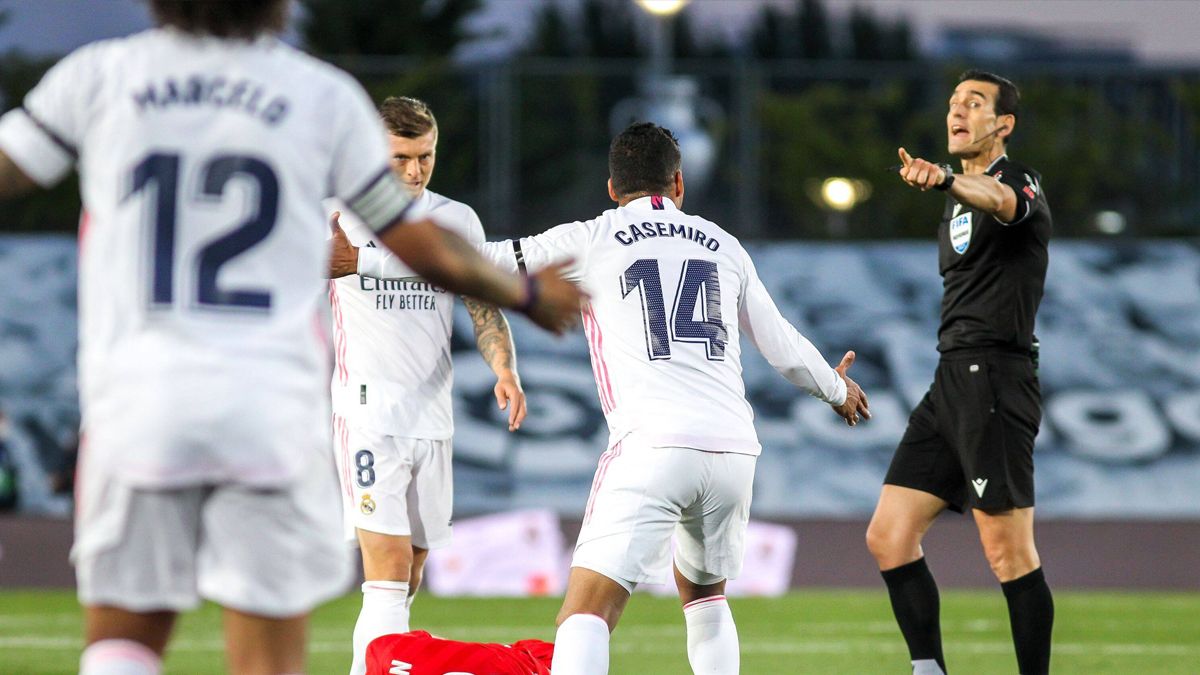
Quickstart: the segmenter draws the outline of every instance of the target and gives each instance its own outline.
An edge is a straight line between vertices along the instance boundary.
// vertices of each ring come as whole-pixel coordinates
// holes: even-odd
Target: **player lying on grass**
[[[537,640],[523,640],[510,644],[462,642],[434,636],[423,630],[382,636],[370,642],[366,655],[367,675],[549,675],[554,649],[553,643]]]

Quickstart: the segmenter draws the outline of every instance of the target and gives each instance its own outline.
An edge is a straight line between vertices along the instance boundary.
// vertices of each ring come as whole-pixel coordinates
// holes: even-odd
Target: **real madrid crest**
[[[361,500],[360,507],[361,512],[365,515],[370,515],[374,513],[376,507],[376,503],[371,497],[369,493],[364,493]]]

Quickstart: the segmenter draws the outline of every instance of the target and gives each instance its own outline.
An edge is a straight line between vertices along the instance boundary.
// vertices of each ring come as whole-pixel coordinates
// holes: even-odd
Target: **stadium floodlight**
[[[667,17],[673,16],[683,9],[691,0],[636,0],[636,3],[646,11],[656,16]]]
[[[1124,215],[1117,211],[1111,210],[1104,210],[1095,214],[1093,221],[1096,230],[1103,234],[1110,235],[1118,235],[1125,231],[1127,223]]]
[[[864,196],[857,181],[841,177],[830,177],[822,183],[820,193],[822,200],[827,207],[835,211],[844,212],[851,210],[856,204],[863,200]]]

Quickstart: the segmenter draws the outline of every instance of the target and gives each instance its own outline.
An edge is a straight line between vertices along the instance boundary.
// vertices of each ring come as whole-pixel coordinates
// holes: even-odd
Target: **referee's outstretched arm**
[[[986,174],[954,175],[953,179],[945,189],[954,200],[970,208],[983,210],[1003,222],[1011,222],[1017,217],[1018,201],[1015,192],[1011,187]],[[913,158],[902,146],[898,151],[902,164],[898,171],[901,178],[907,183],[924,191],[942,186],[949,180],[950,176],[943,167],[921,158]]]

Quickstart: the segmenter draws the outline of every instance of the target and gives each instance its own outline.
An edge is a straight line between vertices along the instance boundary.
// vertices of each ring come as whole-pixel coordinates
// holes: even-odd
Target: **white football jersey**
[[[438,440],[450,439],[453,434],[451,337],[456,296],[421,279],[389,250],[381,246],[370,230],[355,217],[343,215],[340,222],[350,242],[359,249],[359,273],[330,281],[336,362],[332,379],[333,411],[354,425],[393,436]],[[476,246],[484,243],[484,230],[473,208],[426,189],[414,200],[409,213],[414,217],[427,217]],[[330,210],[338,210],[336,203],[330,203]]]
[[[610,429],[610,448],[632,431],[655,446],[674,446],[757,455],[761,449],[753,424],[753,413],[746,398],[740,358],[743,331],[783,376],[824,401],[843,404],[847,387],[814,346],[783,318],[758,276],[751,259],[737,239],[712,222],[679,211],[670,200],[657,196],[640,198],[588,221],[563,224],[536,236],[484,245],[483,253],[502,267],[535,271],[568,258],[575,260],[565,274],[591,296],[582,318],[601,404]]]
[[[313,438],[328,437],[328,321],[323,315],[329,252],[323,196],[339,196],[379,229],[401,216],[410,199],[389,170],[385,133],[369,97],[350,76],[271,37],[242,41],[196,36],[172,29],[153,29],[122,39],[102,41],[77,50],[51,69],[23,103],[0,120],[0,147],[28,176],[48,188],[78,163],[87,226],[80,243],[80,384],[86,466],[111,467],[132,483],[157,487],[219,481],[278,486],[292,481],[311,466],[296,448],[314,448]]]

